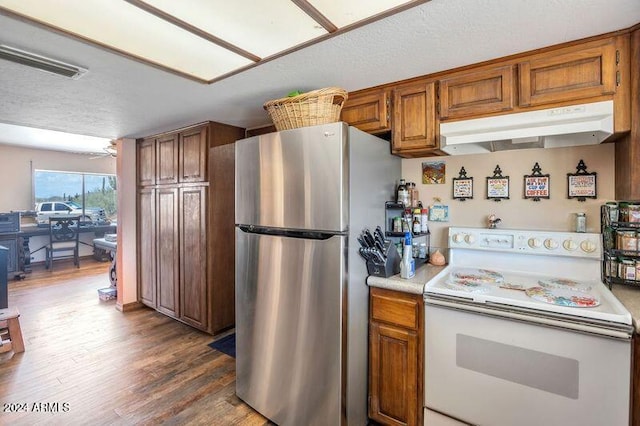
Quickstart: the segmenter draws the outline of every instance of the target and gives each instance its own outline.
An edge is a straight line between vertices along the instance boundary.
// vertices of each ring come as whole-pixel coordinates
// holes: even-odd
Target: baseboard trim
[[[139,309],[145,306],[141,303],[137,301],[136,301],[128,303],[124,304],[120,304],[118,301],[116,304],[116,309],[124,313]]]

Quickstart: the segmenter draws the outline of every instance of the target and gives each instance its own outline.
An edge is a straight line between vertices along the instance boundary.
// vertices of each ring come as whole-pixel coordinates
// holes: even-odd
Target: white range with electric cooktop
[[[450,265],[425,285],[425,424],[438,413],[474,425],[629,425],[630,404],[632,319],[630,314],[602,282],[600,270],[602,252],[600,234],[451,227],[449,231]]]

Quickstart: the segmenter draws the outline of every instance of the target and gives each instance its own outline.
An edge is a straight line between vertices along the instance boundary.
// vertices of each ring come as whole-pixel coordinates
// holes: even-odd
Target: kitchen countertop
[[[370,276],[366,279],[369,286],[415,294],[423,294],[425,284],[433,278],[447,266],[437,266],[426,263],[417,267],[415,276],[410,279],[402,279],[399,274],[386,278],[374,276]]]
[[[628,286],[614,284],[612,288],[612,292],[631,314],[634,322],[636,333],[640,333],[640,288],[636,288]]]

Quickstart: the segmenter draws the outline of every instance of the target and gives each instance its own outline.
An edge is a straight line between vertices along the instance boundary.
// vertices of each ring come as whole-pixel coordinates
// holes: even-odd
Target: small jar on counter
[[[427,257],[427,244],[425,243],[420,243],[418,257],[422,259],[426,259]]]
[[[575,231],[579,233],[585,233],[586,231],[586,217],[585,213],[580,212],[582,213],[576,213],[576,220],[575,227],[576,227]]]

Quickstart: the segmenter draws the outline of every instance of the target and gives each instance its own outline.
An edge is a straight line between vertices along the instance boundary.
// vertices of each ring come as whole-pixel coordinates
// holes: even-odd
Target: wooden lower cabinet
[[[179,211],[180,247],[180,267],[179,284],[180,304],[179,319],[197,328],[206,329],[208,324],[207,307],[207,270],[201,266],[207,264],[207,210],[207,186],[202,186],[180,188],[179,194],[180,207]]]
[[[179,232],[178,215],[179,209],[178,188],[163,188],[156,191],[156,227],[157,233],[156,237],[157,275],[156,279],[157,285],[157,310],[170,316],[176,317],[180,314],[178,310],[179,282]]]
[[[155,221],[156,203],[155,188],[144,188],[138,191],[138,242],[137,246],[138,264],[138,282],[139,290],[138,292],[141,303],[154,308],[156,307],[156,240]]]
[[[378,288],[370,288],[369,357],[369,417],[377,423],[385,425],[423,425],[423,405],[424,307],[422,295],[409,294]]]

